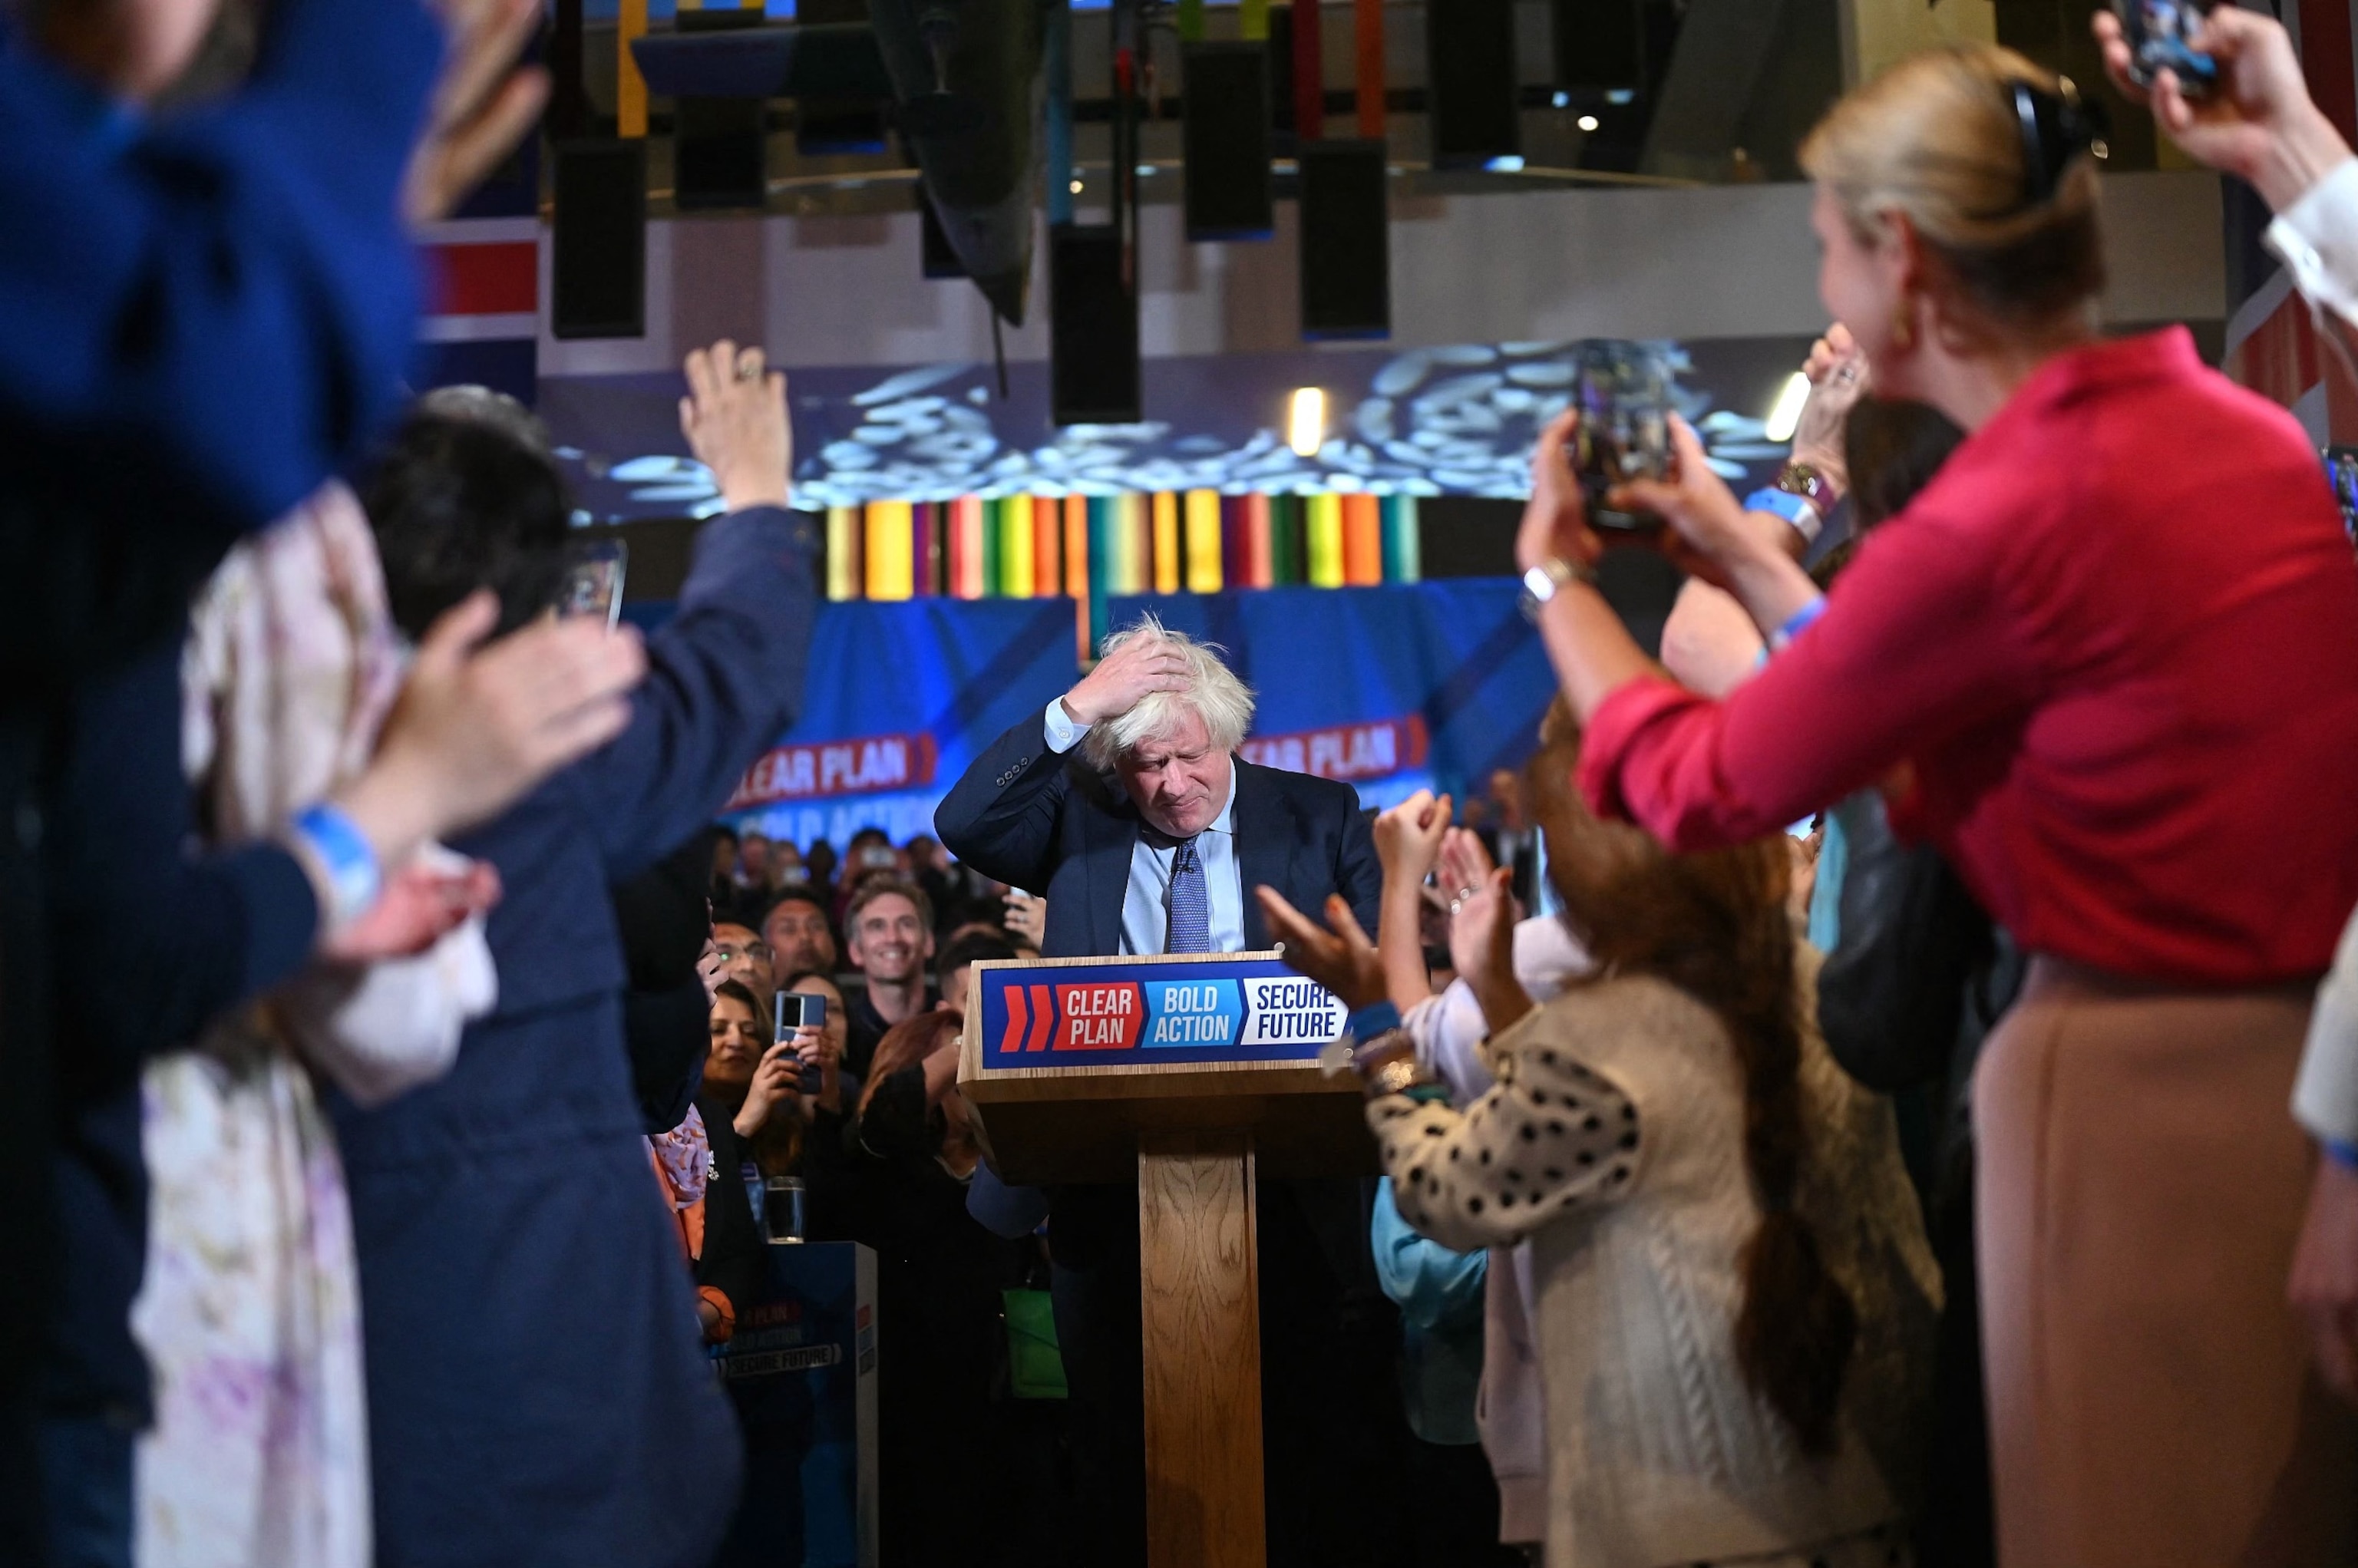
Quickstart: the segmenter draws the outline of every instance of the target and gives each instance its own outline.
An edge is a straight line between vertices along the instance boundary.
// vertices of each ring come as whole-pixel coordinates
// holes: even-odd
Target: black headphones
[[[2021,211],[2050,200],[2073,159],[2085,155],[2104,157],[2108,119],[2101,104],[2083,103],[2070,79],[2059,79],[2061,92],[2050,92],[2024,80],[2013,79],[2004,84],[2019,126],[2023,148],[2026,193]]]

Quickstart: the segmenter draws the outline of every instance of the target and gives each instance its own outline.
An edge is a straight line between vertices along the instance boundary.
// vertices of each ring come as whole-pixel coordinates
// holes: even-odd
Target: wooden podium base
[[[1141,1131],[1138,1142],[1143,1340],[1148,1568],[1264,1568],[1265,1542],[1254,1148],[1249,1131]]]

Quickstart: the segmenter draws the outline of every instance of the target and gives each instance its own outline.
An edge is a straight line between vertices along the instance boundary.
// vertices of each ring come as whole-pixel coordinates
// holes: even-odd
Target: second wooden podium
[[[1346,1022],[1342,1003],[1270,953],[978,963],[970,981],[958,1083],[979,1114],[999,1174],[1014,1184],[1138,1180],[1140,1209],[1149,1568],[1260,1568],[1265,1562],[1255,1187],[1259,1178],[1371,1173],[1378,1166],[1356,1079],[1327,1080],[1314,1059]]]

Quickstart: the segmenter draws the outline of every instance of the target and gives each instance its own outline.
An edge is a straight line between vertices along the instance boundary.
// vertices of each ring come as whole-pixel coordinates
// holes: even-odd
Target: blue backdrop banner
[[[1076,679],[1075,602],[1056,600],[856,601],[823,604],[816,623],[804,701],[797,723],[749,768],[724,816],[804,845],[823,838],[841,846],[860,827],[882,827],[897,844],[931,831],[934,808],[981,749],[1028,713],[1036,712]],[[668,607],[632,607],[633,620],[648,625],[668,616]]]
[[[1492,769],[1520,764],[1555,687],[1538,638],[1520,613],[1512,579],[1456,580],[1342,589],[1292,588],[1114,600],[1110,625],[1120,628],[1151,610],[1169,626],[1218,643],[1258,696],[1258,718],[1244,753],[1257,762],[1350,782],[1368,806],[1390,805],[1420,788],[1479,789]],[[750,767],[725,816],[805,845],[823,837],[841,845],[859,827],[879,826],[898,843],[931,831],[934,808],[975,757],[1005,730],[1036,713],[1076,679],[1074,602],[1062,599],[828,603],[819,611],[801,720]],[[667,617],[670,607],[634,604],[630,618],[650,628]]]

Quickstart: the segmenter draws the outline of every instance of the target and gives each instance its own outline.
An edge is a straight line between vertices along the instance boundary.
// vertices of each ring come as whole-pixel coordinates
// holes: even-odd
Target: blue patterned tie
[[[1168,929],[1165,952],[1174,954],[1212,952],[1209,926],[1208,892],[1194,837],[1177,843],[1174,853],[1171,883]]]

